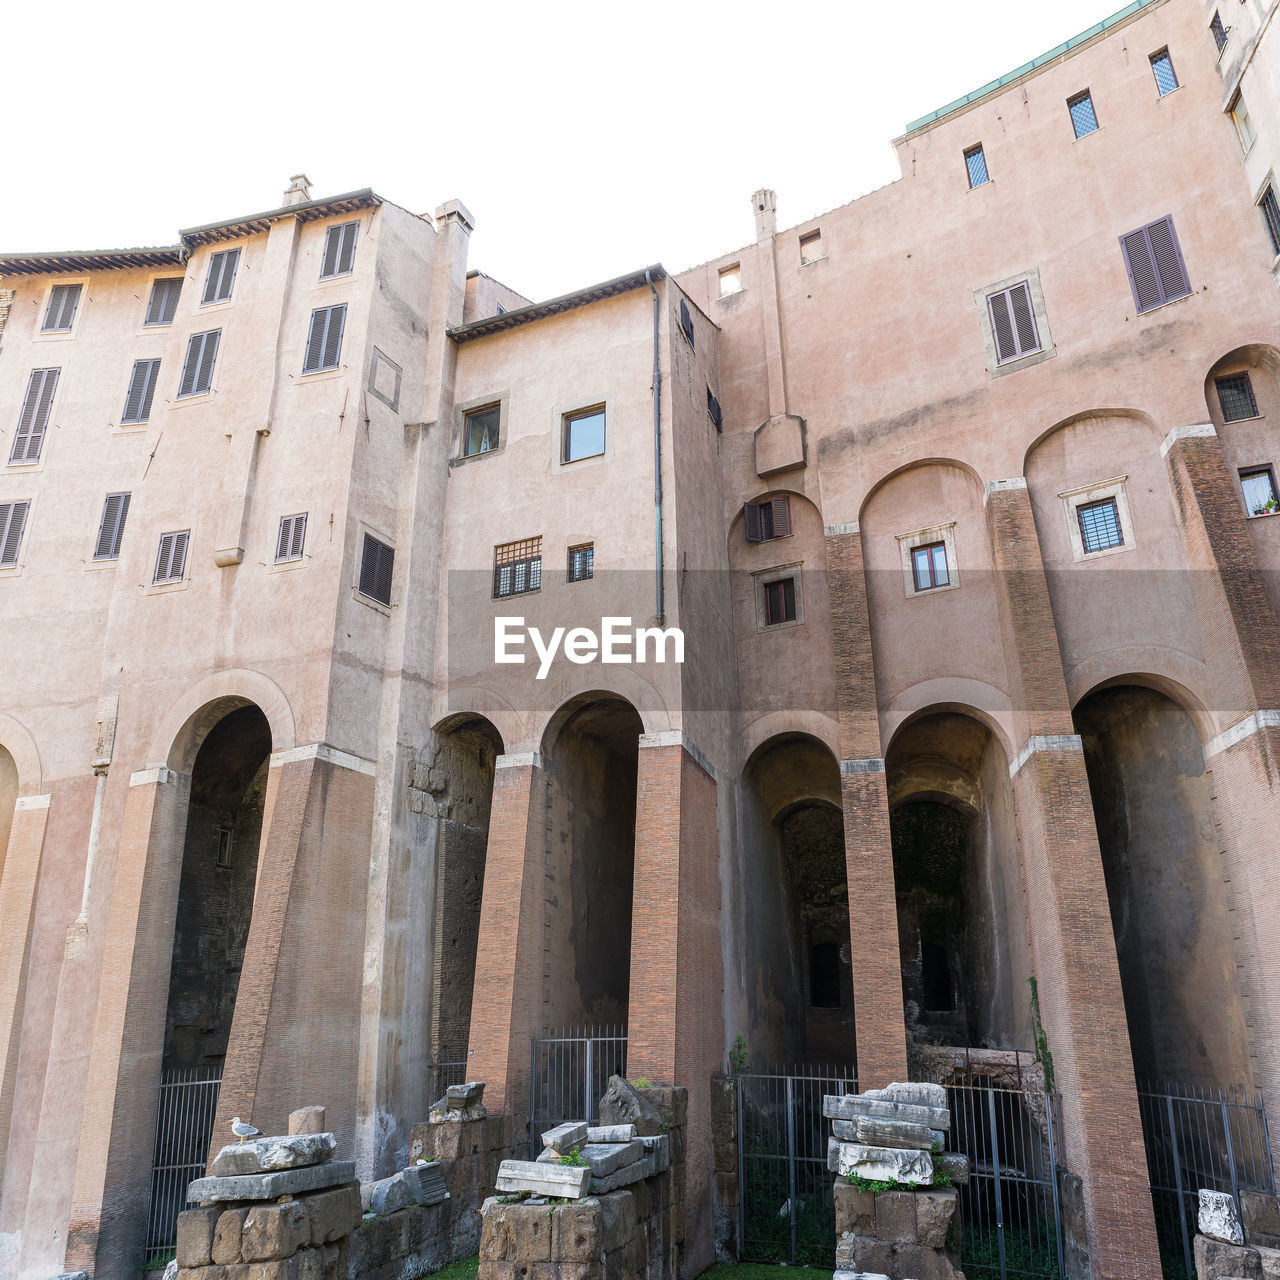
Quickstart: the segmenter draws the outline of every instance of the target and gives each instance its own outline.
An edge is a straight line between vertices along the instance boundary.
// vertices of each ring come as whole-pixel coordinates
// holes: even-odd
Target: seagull
[[[239,1139],[241,1145],[249,1138],[261,1136],[261,1131],[249,1124],[241,1121],[238,1115],[232,1119],[231,1125],[233,1132]]]

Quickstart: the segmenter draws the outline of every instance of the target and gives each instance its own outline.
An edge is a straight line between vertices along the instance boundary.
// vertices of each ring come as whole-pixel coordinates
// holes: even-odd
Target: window
[[[603,455],[605,448],[605,410],[602,406],[564,415],[562,422],[562,462],[568,463],[591,457]]]
[[[185,565],[185,560],[190,530],[162,533],[159,544],[153,577],[153,585],[182,581]]]
[[[106,497],[98,531],[93,559],[97,561],[118,559],[130,502],[131,494],[126,492],[110,494]]]
[[[75,284],[54,286],[51,291],[41,331],[45,333],[63,333],[71,331],[83,285]]]
[[[359,221],[351,222],[328,228],[320,276],[321,280],[351,274],[359,227]]]
[[[989,174],[982,145],[980,144],[967,150],[963,154],[967,169],[970,189],[983,185],[990,181]]]
[[[795,581],[794,577],[784,577],[763,584],[764,625],[773,626],[797,620]]]
[[[342,338],[345,321],[346,303],[313,310],[303,369],[304,374],[336,369],[339,364]]]
[[[718,432],[722,430],[722,424],[723,416],[718,400],[711,391],[709,385],[707,388],[707,408],[708,414],[716,428]]]
[[[1068,106],[1076,138],[1078,139],[1097,131],[1099,126],[1089,90],[1068,100]]]
[[[1242,147],[1246,152],[1251,147],[1256,135],[1246,104],[1241,94],[1237,92],[1232,99],[1229,110]]]
[[[1026,281],[988,295],[987,301],[998,361],[1002,363],[1039,351],[1041,347],[1034,316],[1031,292]]]
[[[161,362],[157,359],[135,361],[121,421],[123,425],[148,422]]]
[[[499,598],[539,591],[541,583],[541,536],[495,547],[495,560],[493,598]]]
[[[28,500],[0,503],[0,568],[16,567],[18,563],[18,553],[30,504]]]
[[[1120,237],[1122,249],[1137,311],[1143,313],[1173,300],[1189,295],[1191,291],[1186,270],[1171,219],[1167,217]]]
[[[1115,497],[1109,497],[1099,501],[1083,503],[1076,507],[1076,514],[1079,524],[1083,550],[1085,555],[1122,546],[1124,541]]]
[[[179,387],[178,397],[182,398],[209,393],[220,339],[220,329],[192,335],[189,340],[186,357]]]
[[[915,591],[919,592],[950,585],[951,581],[948,569],[946,547],[943,541],[912,548],[912,571]]]
[[[361,594],[385,606],[390,606],[394,558],[394,549],[366,532],[363,537],[362,555],[358,589]]]
[[[34,369],[30,376],[9,460],[10,464],[35,462],[39,460],[60,372],[59,368]]]
[[[840,973],[838,944],[834,942],[811,943],[810,954],[810,1005],[816,1008],[840,1008]]]
[[[221,825],[218,829],[218,846],[216,858],[216,867],[223,869],[231,868],[232,863],[232,856],[233,834],[232,829]]]
[[[302,559],[307,518],[307,512],[286,516],[281,518],[278,534],[275,563],[294,561]]]
[[[593,565],[594,551],[593,544],[589,543],[568,548],[567,581],[572,582],[587,580],[593,578]]]
[[[1215,378],[1215,384],[1225,423],[1258,417],[1259,413],[1248,372],[1241,373]]]
[[[213,254],[209,266],[202,298],[202,306],[225,301],[230,299],[241,251],[237,248]]]
[[[464,413],[463,456],[468,457],[488,452],[497,448],[499,440],[501,406],[496,404]]]
[[[1150,61],[1159,95],[1164,96],[1180,86],[1167,47],[1150,56]]]
[[[1227,43],[1228,30],[1222,23],[1219,13],[1215,11],[1211,18],[1210,27],[1219,55]]]
[[[681,330],[691,347],[696,347],[694,329],[690,311],[686,299],[680,299],[679,322]]]
[[[801,265],[808,265],[826,257],[820,230],[815,230],[800,237],[799,243],[800,247]]]
[[[173,323],[184,279],[179,277],[158,279],[153,284],[148,306],[144,327],[168,326]]]
[[[724,267],[719,270],[719,292],[722,297],[742,291],[741,268],[739,262]]]
[[[751,542],[762,542],[792,535],[789,505],[789,495],[780,495],[773,498],[744,504],[743,509],[746,541]]]
[[[1280,255],[1280,204],[1277,200],[1272,184],[1269,182],[1260,200],[1259,205],[1268,234],[1274,255]]]
[[[1273,472],[1269,466],[1240,472],[1240,479],[1247,513],[1251,516],[1259,516],[1273,514],[1278,510],[1277,494]]]
[[[374,396],[394,411],[398,410],[403,370],[399,365],[375,347],[371,359],[368,389]]]

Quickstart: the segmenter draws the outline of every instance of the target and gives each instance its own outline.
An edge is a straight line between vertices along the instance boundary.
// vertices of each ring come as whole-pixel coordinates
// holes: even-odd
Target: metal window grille
[[[363,542],[361,566],[358,589],[361,594],[386,606],[390,606],[395,551],[389,546],[365,532]]]
[[[72,327],[83,285],[77,284],[54,286],[51,292],[41,331],[46,333],[69,332]]]
[[[303,368],[304,374],[334,369],[338,368],[345,320],[346,304],[313,309]]]
[[[1280,255],[1280,203],[1277,199],[1273,186],[1269,183],[1259,203],[1274,255]]]
[[[1211,18],[1210,27],[1218,52],[1221,53],[1227,42],[1228,29],[1222,22],[1219,13],[1215,11]]]
[[[801,265],[807,265],[826,257],[820,230],[801,236],[799,240],[801,260]]]
[[[970,189],[986,184],[990,179],[983,148],[980,144],[965,151],[964,156],[967,169]]]
[[[914,548],[912,552],[912,566],[915,591],[923,591],[950,584],[945,543],[937,542]]]
[[[593,544],[584,544],[568,548],[568,581],[572,582],[587,580],[593,578],[593,567],[594,549]]]
[[[1115,498],[1108,498],[1095,502],[1082,504],[1075,509],[1081,532],[1083,550],[1087,554],[1123,545],[1123,536],[1118,517],[1117,504]]]
[[[143,327],[167,326],[173,323],[184,280],[180,277],[158,279],[154,282]]]
[[[443,1097],[449,1086],[466,1083],[468,1063],[464,1050],[452,1055],[446,1060],[436,1060],[427,1064],[428,1096],[433,1102]]]
[[[765,621],[766,625],[773,625],[796,620],[797,615],[794,578],[789,577],[763,584]]]
[[[30,505],[28,500],[0,503],[0,567],[15,567],[18,562],[18,552]]]
[[[358,220],[329,228],[327,232],[320,279],[326,279],[345,275],[351,273],[359,226]]]
[[[119,557],[120,550],[131,497],[130,492],[108,494],[105,500],[93,560],[113,560]]]
[[[231,297],[235,277],[237,272],[240,252],[239,248],[213,253],[209,266],[202,298],[202,305],[226,301]]]
[[[541,1133],[560,1123],[583,1120],[592,1125],[599,1123],[599,1103],[611,1075],[626,1076],[627,1038],[625,1026],[597,1026],[546,1030],[532,1042],[532,1091],[531,1158],[535,1158],[541,1149]]]
[[[495,547],[495,561],[493,591],[494,599],[523,594],[539,590],[541,585],[541,536]]]
[[[1271,514],[1277,510],[1277,496],[1273,472],[1267,467],[1241,473],[1241,484],[1247,513],[1253,516]]]
[[[1067,101],[1076,138],[1081,138],[1098,130],[1099,126],[1090,92],[1086,91]]]
[[[1163,96],[1179,87],[1179,83],[1174,68],[1167,48],[1149,56],[1159,95]]]
[[[1253,418],[1259,416],[1258,410],[1249,374],[1243,372],[1214,379],[1223,415],[1224,421],[1230,422]]]
[[[463,456],[474,456],[497,449],[500,441],[500,424],[501,410],[500,405],[491,405],[468,412],[464,416]]]

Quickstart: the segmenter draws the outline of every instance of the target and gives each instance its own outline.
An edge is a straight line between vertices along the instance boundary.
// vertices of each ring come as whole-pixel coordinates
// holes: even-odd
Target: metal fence
[[[568,1121],[586,1120],[589,1124],[598,1124],[600,1099],[612,1074],[626,1076],[627,1035],[625,1025],[546,1030],[532,1043],[532,1093],[531,1158],[535,1158],[541,1149],[540,1134],[547,1129]]]
[[[177,1216],[187,1205],[186,1190],[191,1181],[204,1175],[214,1124],[221,1079],[221,1066],[163,1071],[160,1086],[144,1262],[146,1268],[163,1264],[175,1252]]]
[[[468,1061],[465,1057],[456,1060],[436,1061],[427,1064],[428,1097],[432,1104],[445,1096],[446,1089],[450,1086],[466,1083]]]
[[[1138,1094],[1163,1273],[1167,1280],[1187,1280],[1195,1275],[1193,1245],[1198,1226],[1198,1191],[1203,1188],[1232,1193],[1239,1209],[1242,1189],[1274,1194],[1275,1184],[1266,1114],[1261,1095],[1239,1088],[1139,1082]]]

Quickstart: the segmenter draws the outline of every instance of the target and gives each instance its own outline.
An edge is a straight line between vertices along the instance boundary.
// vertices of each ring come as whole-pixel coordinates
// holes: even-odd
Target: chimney
[[[776,233],[776,193],[768,188],[755,191],[752,198],[756,229],[757,241],[772,238]]]
[[[304,174],[295,174],[290,179],[290,185],[283,196],[282,206],[290,206],[310,202],[310,179]]]

